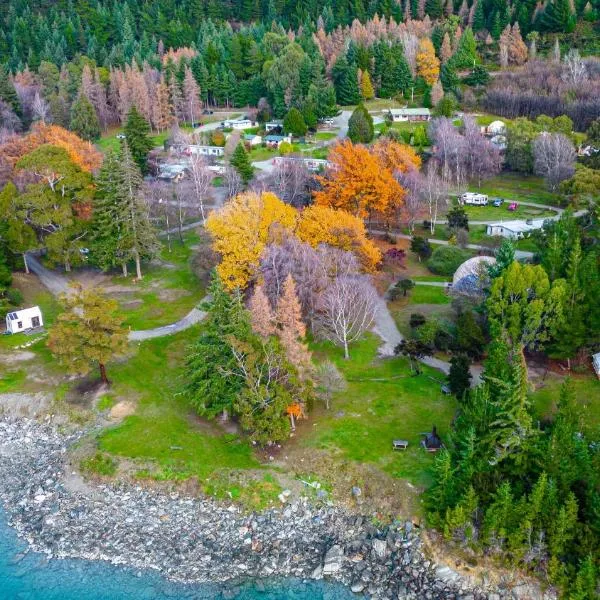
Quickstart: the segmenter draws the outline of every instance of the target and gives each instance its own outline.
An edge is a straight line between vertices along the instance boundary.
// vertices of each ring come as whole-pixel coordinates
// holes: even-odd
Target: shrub
[[[384,257],[384,261],[389,264],[394,264],[400,266],[404,266],[404,262],[406,257],[406,253],[404,250],[397,248],[390,248],[385,252]]]
[[[412,329],[414,329],[423,325],[426,323],[426,316],[420,313],[412,313],[409,320],[409,324]]]
[[[427,263],[427,266],[432,273],[440,275],[448,276],[452,275],[463,262],[469,258],[469,253],[454,246],[440,246],[434,250],[430,258]]]
[[[13,306],[18,306],[22,304],[24,300],[23,296],[20,290],[13,288],[9,288],[6,293],[6,298],[8,302]]]
[[[85,473],[92,475],[111,476],[115,474],[117,469],[117,463],[113,458],[98,452],[93,456],[81,461],[80,466],[81,470]]]

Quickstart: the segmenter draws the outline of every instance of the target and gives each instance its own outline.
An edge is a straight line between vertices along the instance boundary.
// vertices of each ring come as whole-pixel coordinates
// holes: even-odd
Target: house
[[[291,144],[292,139],[290,135],[278,135],[270,134],[265,136],[264,140],[268,148],[278,148],[282,142],[286,142]]]
[[[275,157],[273,160],[273,164],[288,164],[301,163],[310,171],[317,172],[326,168],[331,164],[327,159],[320,159],[308,157],[306,158],[295,156],[285,156],[283,157]]]
[[[511,239],[518,239],[531,232],[542,228],[545,221],[544,219],[538,219],[534,220],[517,220],[495,223],[491,223],[487,225],[486,232],[488,236],[499,236]]]
[[[404,108],[400,109],[390,109],[389,114],[393,122],[402,122],[411,121],[409,122],[428,121],[431,119],[431,111],[427,108]]]
[[[492,122],[488,125],[486,127],[482,127],[482,133],[491,137],[498,135],[506,135],[506,125],[502,120],[497,120]]]
[[[222,122],[222,127],[225,128],[232,129],[241,130],[254,127],[255,123],[249,119],[245,118],[243,119],[236,119],[226,120]]]
[[[8,313],[6,316],[6,328],[9,333],[13,334],[41,327],[43,326],[43,322],[41,310],[37,305],[33,307]]]
[[[187,169],[186,165],[180,164],[165,164],[161,166],[159,172],[157,176],[160,180],[172,182],[173,183],[177,183],[186,177],[187,173]]]
[[[486,194],[482,194],[470,192],[462,193],[458,198],[459,205],[465,205],[484,206],[488,204],[488,197]]]
[[[199,145],[187,145],[183,150],[183,154],[189,155],[198,155],[220,157],[224,155],[224,147],[219,146]]]
[[[282,130],[283,126],[283,121],[281,120],[271,120],[273,121],[266,122],[265,125],[265,130],[267,133],[271,131],[280,130]]]
[[[261,144],[262,142],[262,138],[260,135],[252,134],[245,134],[243,138],[245,143],[249,144],[251,146],[257,146]]]

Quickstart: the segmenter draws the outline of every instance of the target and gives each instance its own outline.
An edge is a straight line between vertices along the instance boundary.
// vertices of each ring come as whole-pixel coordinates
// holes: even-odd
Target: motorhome
[[[470,192],[466,192],[459,196],[458,200],[460,205],[469,205],[482,206],[488,204],[488,196],[485,194],[474,193]]]

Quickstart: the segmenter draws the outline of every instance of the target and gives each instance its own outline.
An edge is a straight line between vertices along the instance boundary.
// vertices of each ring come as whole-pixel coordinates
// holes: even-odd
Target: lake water
[[[349,600],[356,597],[345,587],[318,582],[303,583],[295,580],[272,581],[258,586],[249,584],[233,593],[230,588],[225,590],[222,586],[202,585],[184,585],[168,582],[155,572],[136,572],[101,562],[80,560],[57,560],[47,561],[44,556],[36,553],[21,554],[26,546],[7,525],[4,514],[0,510],[0,600],[172,600],[176,599],[213,600],[225,599],[234,600]]]

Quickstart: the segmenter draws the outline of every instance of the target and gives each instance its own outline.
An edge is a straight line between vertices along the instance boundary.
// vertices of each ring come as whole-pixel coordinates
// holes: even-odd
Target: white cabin
[[[429,108],[403,108],[399,109],[389,109],[389,114],[393,122],[404,122],[408,121],[412,122],[419,121],[429,121],[431,118],[431,113]]]
[[[249,119],[229,119],[231,120],[226,120],[222,122],[222,127],[237,130],[241,130],[254,127],[257,124]]]
[[[194,155],[211,156],[220,157],[224,155],[224,147],[219,146],[199,145],[192,144],[184,147],[183,154],[189,156],[193,154]]]
[[[486,228],[486,234],[489,236],[499,236],[511,239],[519,239],[533,231],[541,229],[544,225],[546,219],[536,219],[534,220],[515,220],[488,224]]]
[[[470,192],[467,192],[460,195],[458,199],[460,205],[488,205],[488,195]]]
[[[6,328],[9,333],[13,334],[41,327],[43,326],[43,322],[41,310],[38,306],[33,307],[17,311],[11,312],[6,315]]]

